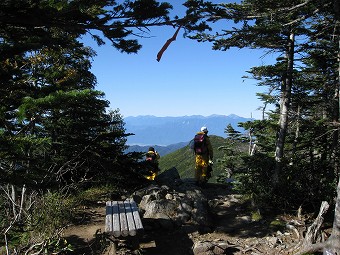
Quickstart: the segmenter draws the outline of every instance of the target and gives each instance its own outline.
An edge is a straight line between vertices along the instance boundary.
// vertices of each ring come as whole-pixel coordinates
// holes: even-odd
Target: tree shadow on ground
[[[145,231],[144,236],[139,240],[141,241],[140,245],[142,254],[147,255],[175,255],[173,254],[183,255],[192,254],[192,249],[193,244],[192,240],[188,236],[188,234],[184,232],[180,229],[170,231],[162,229],[164,230],[153,230]]]
[[[66,239],[68,243],[72,244],[72,250],[74,251],[68,251],[63,253],[63,254],[68,255],[84,255],[82,254],[91,255],[96,255],[101,253],[98,251],[96,251],[96,247],[93,247],[94,241],[92,240],[85,240],[76,235],[71,235],[73,236],[68,236]]]
[[[213,221],[214,231],[217,232],[226,234],[230,236],[243,238],[254,237],[261,238],[272,234],[279,230],[283,230],[283,226],[270,224],[274,221],[277,220],[278,214],[273,211],[268,214],[268,211],[262,219],[254,220],[252,214],[256,211],[251,204],[251,200],[244,200],[239,196],[233,192],[230,186],[213,183],[208,183],[202,190],[206,197],[211,200],[209,206]]]
[[[258,238],[270,235],[280,229],[271,227],[271,221],[276,219],[277,214],[273,213],[270,217],[266,216],[264,220],[253,221],[251,213],[252,209],[248,201],[244,201],[237,196],[227,185],[212,183],[208,183],[203,187],[199,187],[207,198],[209,202],[210,212],[212,214],[213,224],[210,229],[202,231],[202,227],[189,225],[178,227],[168,228],[170,223],[157,223],[157,219],[153,219],[149,222],[143,218],[144,234],[139,238],[140,246],[139,250],[133,251],[130,247],[129,241],[122,241],[118,247],[118,254],[168,255],[187,255],[192,254],[193,245],[196,240],[192,235],[203,235],[199,240],[214,240],[209,238],[210,233],[214,233],[213,238],[225,240],[229,237],[238,237],[243,238],[254,237]],[[103,249],[108,246],[108,242],[104,233],[100,233],[90,240],[81,238],[75,234],[67,237],[67,241],[74,245],[74,252],[64,254],[82,255],[80,254],[93,255],[103,254]],[[102,212],[85,210],[88,215],[80,217],[81,224],[95,222],[99,225],[104,224],[105,211],[103,208]],[[225,250],[226,254],[235,254],[239,249],[230,247]],[[168,227],[167,228],[155,227],[164,224]],[[98,222],[103,220],[103,223]]]
[[[193,243],[187,234],[195,230],[192,228],[188,229],[181,227],[166,228],[166,229],[159,227],[153,227],[162,224],[173,224],[169,221],[164,223],[164,219],[160,220],[156,219],[144,219],[143,225],[144,223],[146,227],[143,237],[140,240],[140,247],[143,255],[171,255],[176,254],[181,255],[192,254],[192,249]]]

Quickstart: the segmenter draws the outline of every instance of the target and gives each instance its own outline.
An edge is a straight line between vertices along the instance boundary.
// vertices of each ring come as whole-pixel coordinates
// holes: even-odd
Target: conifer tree
[[[28,51],[32,51],[40,49],[44,46],[53,47],[68,47],[69,39],[78,38],[89,33],[99,45],[105,44],[105,39],[109,40],[113,47],[123,52],[136,53],[141,47],[136,38],[135,40],[130,36],[142,36],[149,31],[147,27],[151,26],[168,24],[169,19],[168,14],[172,6],[165,2],[161,3],[153,0],[145,1],[121,1],[120,3],[110,0],[99,1],[93,0],[67,1],[49,1],[45,0],[33,1],[14,1],[10,0],[0,2],[0,37],[4,39],[0,51],[0,55],[2,59],[22,54]]]
[[[108,102],[100,98],[105,94],[93,90],[96,85],[96,79],[90,71],[91,64],[89,60],[95,53],[78,41],[81,36],[88,34],[101,46],[106,38],[114,48],[127,53],[137,52],[141,46],[135,38],[144,35],[137,32],[148,32],[147,26],[163,25],[169,20],[168,11],[172,8],[170,4],[153,1],[126,1],[119,3],[112,1],[62,1],[57,2],[41,0],[42,1],[4,1],[0,3],[0,62],[1,66],[0,91],[1,110],[0,108],[1,169],[4,173],[1,179],[13,182],[27,180],[16,176],[21,168],[22,173],[36,173],[36,178],[46,176],[43,171],[53,173],[61,180],[60,169],[67,162],[72,163],[71,158],[79,158],[85,154],[83,150],[95,142],[101,143],[105,132],[115,132],[117,137],[111,137],[115,142],[111,146],[111,160],[125,148],[118,142],[127,135],[116,129],[110,129],[110,118],[105,112],[108,107]],[[73,169],[81,168],[85,165],[78,162],[73,164]],[[87,171],[85,167],[81,179],[87,179],[84,175]],[[59,163],[53,162],[58,154]],[[71,166],[62,172],[70,172]],[[92,156],[100,153],[93,151]]]
[[[1,192],[11,187],[11,194],[3,201],[5,212],[0,215],[7,248],[8,231],[12,231],[15,226],[31,231],[30,222],[25,219],[23,212],[28,213],[25,207],[29,208],[27,192],[43,191],[68,190],[107,182],[119,184],[134,178],[127,178],[131,172],[131,165],[136,163],[136,158],[124,154],[126,137],[123,120],[118,111],[107,112],[109,105],[102,92],[94,90],[96,85],[96,77],[90,72],[91,58],[95,53],[80,42],[81,36],[90,35],[100,46],[109,40],[115,50],[128,53],[136,53],[141,47],[137,39],[149,31],[147,27],[168,24],[168,11],[172,8],[170,4],[153,1],[102,1],[83,0],[77,1],[14,1],[10,0],[0,2],[0,177]],[[49,253],[49,247],[38,247]],[[21,199],[20,207],[15,203]],[[44,245],[51,242],[40,242]]]
[[[279,112],[278,128],[275,155],[276,165],[273,177],[274,188],[278,183],[278,179],[285,180],[285,176],[291,173],[294,181],[301,169],[310,171],[305,173],[307,182],[295,182],[294,188],[308,183],[307,187],[316,187],[320,180],[327,179],[327,186],[333,184],[334,177],[330,176],[331,170],[338,176],[339,172],[339,161],[334,159],[339,157],[335,156],[333,148],[339,144],[338,130],[339,116],[339,0],[311,1],[254,1],[250,0],[237,4],[218,4],[204,3],[197,1],[190,1],[189,13],[199,14],[199,18],[193,19],[192,29],[200,31],[201,26],[207,26],[209,22],[218,22],[223,19],[235,21],[235,26],[230,28],[226,27],[219,32],[199,33],[191,37],[196,40],[213,42],[213,50],[226,50],[232,47],[262,48],[282,54],[278,59],[276,67],[265,67],[255,68],[250,72],[279,92],[277,101]],[[339,192],[338,192],[333,231],[334,235],[322,246],[314,246],[328,254],[335,254],[339,249]],[[328,186],[323,194],[327,196],[333,191]],[[253,123],[254,132],[258,132],[259,125]],[[322,188],[317,191],[312,191],[314,195],[321,194]],[[268,100],[276,97],[261,97]],[[311,61],[316,61],[311,67]],[[303,251],[317,251],[312,249]],[[250,162],[252,166],[259,166],[254,164]]]

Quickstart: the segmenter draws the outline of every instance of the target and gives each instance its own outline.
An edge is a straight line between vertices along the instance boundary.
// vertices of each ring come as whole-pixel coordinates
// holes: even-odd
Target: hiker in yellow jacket
[[[207,175],[207,171],[209,163],[210,162],[212,162],[213,158],[213,149],[210,140],[208,136],[208,131],[207,127],[203,126],[201,129],[201,131],[196,133],[194,140],[195,165],[195,181],[197,185],[201,185],[206,183],[208,180]]]
[[[146,176],[146,178],[150,180],[154,180],[159,171],[158,160],[160,159],[160,155],[159,154],[153,147],[149,147],[149,149],[147,153],[146,154],[146,161],[149,165],[151,169],[150,170],[150,175]]]

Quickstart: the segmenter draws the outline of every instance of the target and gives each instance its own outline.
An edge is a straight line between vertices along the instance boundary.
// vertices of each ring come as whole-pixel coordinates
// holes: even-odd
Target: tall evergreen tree
[[[141,47],[136,38],[143,36],[147,31],[149,26],[168,24],[168,11],[172,8],[170,4],[144,0],[116,2],[111,0],[103,1],[82,0],[78,1],[14,1],[10,0],[0,2],[0,169],[1,173],[0,182],[1,187],[11,187],[12,192],[4,203],[6,211],[6,217],[0,219],[4,230],[7,248],[7,233],[16,226],[20,226],[21,232],[29,223],[23,216],[26,194],[35,190],[61,190],[107,182],[126,185],[126,180],[134,180],[127,175],[132,173],[131,166],[136,163],[136,158],[124,154],[126,135],[122,118],[118,111],[107,112],[109,105],[102,92],[94,90],[96,83],[96,78],[90,71],[91,64],[90,60],[95,52],[81,44],[79,38],[89,33],[100,46],[107,40],[111,42],[113,48],[123,52],[136,53]],[[20,198],[21,202],[19,208],[16,203]]]
[[[291,96],[293,83],[294,54],[299,51],[295,38],[303,36],[306,32],[304,25],[300,22],[294,22],[307,13],[310,7],[300,8],[293,8],[298,2],[290,1],[286,2],[268,1],[250,1],[244,1],[240,4],[229,4],[215,5],[215,8],[210,9],[209,17],[214,17],[211,19],[225,19],[232,20],[236,22],[242,22],[242,24],[235,28],[229,30],[225,29],[214,35],[202,33],[192,37],[198,40],[209,40],[214,42],[214,49],[219,50],[226,50],[232,47],[237,47],[260,48],[275,52],[279,55],[282,55],[282,67],[279,79],[280,116],[278,124],[277,139],[275,153],[275,157],[277,164],[273,176],[273,184],[276,185],[283,165],[284,155],[284,146],[287,133],[289,111],[291,103]]]
[[[273,177],[274,187],[279,184],[278,180],[284,181],[288,173],[293,178],[296,187],[313,187],[325,178],[327,183],[324,187],[333,184],[334,176],[328,176],[331,168],[337,176],[339,172],[338,160],[328,160],[330,155],[335,159],[333,148],[339,144],[338,130],[325,122],[335,123],[339,122],[339,37],[339,0],[311,1],[251,1],[243,1],[239,4],[213,4],[200,1],[190,1],[188,12],[196,15],[191,28],[199,30],[210,22],[218,22],[223,19],[231,20],[236,23],[235,27],[223,29],[216,33],[199,33],[191,37],[200,41],[209,41],[214,43],[213,49],[220,50],[226,50],[232,47],[262,48],[280,53],[279,65],[270,73],[268,68],[255,68],[251,72],[261,78],[266,77],[265,83],[270,85],[270,78],[277,77],[271,87],[277,86],[279,93],[279,116],[277,137],[275,153],[276,165]],[[329,240],[338,240],[327,242],[326,245],[331,244],[328,252],[334,252],[339,249],[339,215],[337,208],[334,223],[334,236]],[[314,61],[313,56],[318,56],[321,61],[317,61],[322,69],[309,69],[308,59]],[[300,169],[307,170],[305,183],[301,175],[298,182],[296,174]],[[323,40],[330,42],[330,48],[326,49],[319,43]],[[323,189],[313,190],[313,195],[321,197]],[[315,95],[322,95],[329,100],[324,101],[321,97]],[[259,125],[253,125],[255,133]],[[333,43],[335,43],[337,50],[333,51]],[[327,188],[328,194],[334,189]],[[335,66],[331,63],[337,58]],[[318,111],[323,117],[317,115]],[[299,167],[295,168],[298,161]],[[332,77],[332,73],[338,74]]]
[[[166,24],[169,20],[168,13],[172,7],[168,2],[160,3],[153,0],[121,1],[121,3],[110,0],[99,1],[95,0],[65,1],[49,1],[45,0],[31,1],[18,1],[10,0],[0,2],[0,36],[3,40],[0,50],[0,54],[2,59],[22,54],[28,51],[36,50],[40,49],[44,46],[55,47],[53,46],[68,47],[69,37],[79,37],[89,33],[100,46],[105,43],[104,38],[108,39],[115,48],[123,52],[136,53],[141,47],[137,40],[129,37],[134,36],[142,36],[148,31],[145,27]]]
[[[71,161],[84,156],[84,149],[97,142],[99,146],[103,141],[104,133],[115,133],[117,137],[106,135],[115,141],[111,146],[111,155],[120,154],[124,148],[117,139],[125,139],[125,134],[118,130],[110,128],[110,118],[105,112],[109,103],[101,99],[103,93],[92,90],[96,87],[96,78],[89,72],[91,65],[89,60],[95,53],[90,49],[85,47],[77,40],[83,35],[90,34],[100,45],[104,43],[104,38],[108,39],[114,48],[124,52],[137,52],[141,45],[131,36],[141,36],[148,31],[147,27],[165,24],[169,19],[167,15],[171,5],[154,1],[126,1],[119,3],[112,1],[62,1],[57,2],[41,0],[42,1],[5,1],[0,3],[0,39],[0,59],[1,69],[0,88],[1,92],[0,127],[1,144],[0,153],[2,157],[0,167],[7,174],[1,175],[4,181],[24,180],[20,178],[13,178],[20,168],[23,173],[39,173],[42,178],[45,170],[55,174],[70,172],[72,167],[65,168],[65,163],[77,165],[72,169],[83,168],[83,163]],[[86,179],[84,174],[92,167],[88,166],[83,169],[82,179]],[[100,155],[99,151],[93,151],[91,156]],[[58,158],[59,163],[52,161]],[[36,169],[30,172],[26,169]]]

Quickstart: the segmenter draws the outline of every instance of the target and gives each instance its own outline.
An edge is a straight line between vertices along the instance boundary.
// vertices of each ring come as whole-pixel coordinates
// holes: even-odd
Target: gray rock
[[[193,247],[193,254],[196,255],[214,255],[213,249],[214,245],[210,242],[206,241],[207,242],[203,242],[199,241],[200,242],[195,243]]]
[[[227,247],[228,249],[228,244],[223,242],[218,242],[202,241],[198,241],[200,242],[196,242],[193,247],[193,254],[196,255],[216,255],[225,254]]]
[[[150,201],[148,204],[147,202],[144,208],[145,212],[146,213],[142,216],[145,218],[159,218],[154,216],[156,215],[159,214],[167,215],[170,219],[171,214],[172,216],[176,210],[177,206],[176,202],[172,200],[160,199],[162,200],[156,200]]]
[[[138,203],[140,211],[144,219],[148,219],[148,223],[158,226],[168,229],[174,226],[181,226],[188,223],[198,225],[201,227],[208,227],[212,225],[212,221],[209,212],[207,199],[204,195],[201,190],[194,185],[185,182],[179,181],[174,185],[173,178],[177,179],[179,176],[176,168],[173,168],[159,175],[161,179],[147,187],[135,192],[132,197]],[[154,219],[153,224],[149,221]]]

